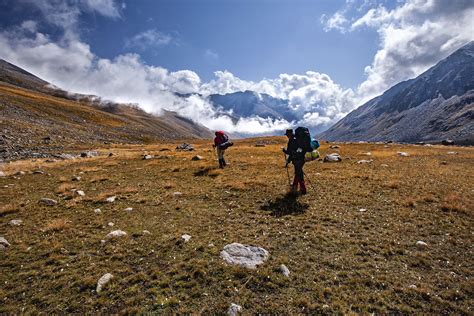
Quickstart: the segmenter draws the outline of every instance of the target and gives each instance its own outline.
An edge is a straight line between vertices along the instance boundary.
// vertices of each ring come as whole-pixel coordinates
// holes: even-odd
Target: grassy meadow
[[[43,159],[14,161],[0,167],[6,176],[0,178],[0,233],[11,245],[0,253],[0,314],[39,313],[73,313],[77,314],[158,312],[166,314],[181,313],[224,314],[232,303],[241,305],[243,314],[269,313],[290,314],[356,314],[360,313],[473,314],[474,280],[473,230],[474,224],[474,148],[388,144],[337,144],[341,148],[329,149],[332,144],[322,143],[321,156],[338,151],[344,160],[337,163],[309,162],[304,167],[310,181],[307,195],[298,197],[287,196],[288,182],[281,148],[285,143],[284,137],[238,140],[225,154],[229,165],[225,170],[218,169],[215,154],[209,142],[197,141],[193,152],[178,152],[174,149],[178,143],[162,143],[150,145],[102,145],[99,157],[52,161]],[[224,245],[234,242],[263,247],[269,251],[270,257],[264,264],[253,270],[227,265],[219,256]],[[97,280],[107,272],[115,276],[100,293],[96,292]],[[105,238],[108,233],[118,229],[125,231],[128,236],[112,239]],[[54,207],[39,203],[40,198],[51,198],[58,202]],[[290,269],[290,276],[286,277],[277,270],[282,263]],[[23,221],[18,227],[9,223],[15,218]],[[152,154],[154,159],[142,160],[143,154]],[[184,233],[192,237],[187,243],[181,237]],[[105,202],[111,195],[116,197],[115,203]],[[255,147],[256,142],[266,142],[266,147]],[[408,158],[397,155],[399,151],[408,152]],[[196,154],[204,158],[198,161],[190,160]],[[374,161],[363,164],[356,163],[362,159]],[[425,246],[417,246],[417,241],[426,242]],[[74,190],[84,190],[84,197]]]

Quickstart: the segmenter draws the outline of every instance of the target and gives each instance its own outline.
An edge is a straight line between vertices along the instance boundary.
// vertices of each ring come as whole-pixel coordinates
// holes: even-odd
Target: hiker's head
[[[285,133],[285,135],[289,138],[293,136],[294,135],[293,130],[294,129],[287,129]]]
[[[222,131],[216,131],[215,134],[215,136],[220,136],[224,134]]]

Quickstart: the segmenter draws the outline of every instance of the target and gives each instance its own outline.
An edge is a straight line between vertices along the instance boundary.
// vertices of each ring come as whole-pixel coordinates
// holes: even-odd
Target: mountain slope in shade
[[[160,116],[151,115],[135,106],[110,102],[101,102],[98,97],[78,94],[72,94],[62,90],[56,89],[48,83],[16,66],[0,60],[0,159],[14,159],[32,156],[32,153],[59,151],[69,148],[89,146],[106,142],[115,143],[141,143],[179,139],[202,138],[212,137],[212,133],[205,127],[180,116],[173,112],[166,111]],[[49,138],[48,144],[44,144],[44,138]]]
[[[445,139],[452,139],[459,143],[474,143],[474,42],[470,42],[416,78],[402,82],[389,89],[383,94],[369,101],[350,113],[320,136],[323,139],[331,141],[385,141],[390,140],[402,142],[412,142],[427,141],[436,142]]]

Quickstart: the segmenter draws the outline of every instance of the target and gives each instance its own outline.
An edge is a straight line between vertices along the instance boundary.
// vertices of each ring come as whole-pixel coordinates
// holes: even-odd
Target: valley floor
[[[255,147],[256,139],[239,141],[227,151],[228,168],[219,171],[210,143],[198,142],[194,152],[176,152],[176,144],[166,143],[145,146],[129,145],[98,148],[99,157],[47,162],[43,159],[18,161],[0,166],[6,176],[0,178],[0,233],[10,244],[0,255],[0,314],[37,313],[127,313],[144,312],[225,314],[232,303],[240,305],[244,314],[265,313],[381,313],[472,314],[474,281],[473,227],[474,175],[474,148],[388,144],[338,144],[340,149],[329,149],[330,144],[322,143],[321,155],[339,151],[344,160],[338,163],[308,162],[304,169],[311,180],[308,195],[293,199],[285,195],[289,184],[280,147],[285,144],[284,138],[266,138],[266,147]],[[271,257],[254,271],[228,265],[219,257],[223,246],[235,242],[263,247],[269,251]],[[96,292],[97,280],[107,272],[115,276],[100,293]],[[105,238],[109,232],[121,229],[127,236],[111,239]],[[39,202],[43,197],[57,200],[57,205],[48,206]],[[278,270],[283,263],[291,270],[288,279]],[[144,153],[153,155],[153,159],[141,160]],[[19,227],[10,223],[15,219],[23,220]],[[180,237],[184,234],[192,236],[187,243]],[[408,152],[408,158],[397,155],[399,151]],[[115,202],[105,202],[110,196],[116,196]],[[374,161],[363,164],[356,163],[362,159]],[[197,153],[203,160],[191,161]],[[85,192],[81,197],[74,189]]]

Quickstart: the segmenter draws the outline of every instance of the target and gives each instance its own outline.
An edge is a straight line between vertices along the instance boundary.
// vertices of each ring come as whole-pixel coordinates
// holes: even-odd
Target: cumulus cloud
[[[353,1],[348,3],[331,17],[335,20],[340,20],[339,15],[349,13],[355,6],[370,8],[360,16],[355,15],[351,18],[346,18],[349,22],[339,26],[331,26],[330,19],[324,20],[326,30],[356,31],[365,27],[376,29],[379,35],[380,46],[371,64],[364,68],[367,78],[357,89],[359,104],[381,93],[398,82],[415,77],[466,43],[474,39],[474,2],[467,0],[450,1],[438,0],[408,0],[389,10],[382,2],[373,1],[371,2],[365,1],[362,5]]]
[[[137,48],[140,50],[144,50],[148,48],[155,48],[169,44],[173,39],[171,35],[163,33],[155,29],[150,29],[137,34],[131,38],[125,40],[125,46],[128,48]]]

